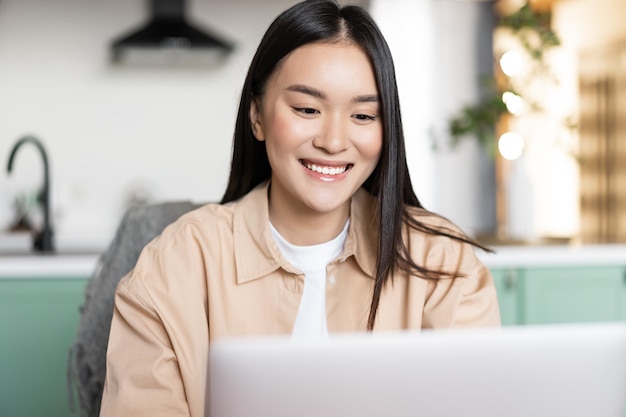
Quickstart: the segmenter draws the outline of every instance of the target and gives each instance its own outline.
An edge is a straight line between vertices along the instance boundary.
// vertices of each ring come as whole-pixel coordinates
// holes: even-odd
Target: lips
[[[311,171],[316,172],[320,174],[332,176],[335,175],[339,175],[344,173],[352,167],[352,164],[329,165],[329,164],[314,163],[306,160],[300,160],[301,164],[305,167]]]

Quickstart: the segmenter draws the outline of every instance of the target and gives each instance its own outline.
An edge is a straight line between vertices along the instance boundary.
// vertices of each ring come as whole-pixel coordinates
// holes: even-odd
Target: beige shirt
[[[269,226],[267,188],[266,182],[237,202],[224,205],[206,205],[183,216],[144,249],[133,271],[121,280],[116,292],[115,307],[107,355],[107,373],[100,416],[185,416],[200,417],[204,415],[209,342],[220,338],[243,335],[287,334],[292,332],[302,293],[304,275],[285,260],[272,238]],[[496,293],[489,270],[477,259],[471,246],[445,237],[429,235],[411,229],[406,231],[409,251],[417,264],[431,269],[452,272],[458,277],[430,280],[401,273],[383,290],[374,331],[385,330],[458,327],[463,326],[498,326],[500,322]],[[365,190],[359,190],[351,201],[350,226],[343,252],[327,268],[326,311],[329,332],[365,330],[372,292],[376,253],[376,233],[372,232],[375,200]],[[416,208],[413,212],[423,223],[454,228],[445,220]]]

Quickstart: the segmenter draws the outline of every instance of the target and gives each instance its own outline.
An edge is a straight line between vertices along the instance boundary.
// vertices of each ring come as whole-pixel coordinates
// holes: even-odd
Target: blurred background
[[[109,329],[114,285],[119,276],[101,278],[101,260],[126,210],[136,205],[172,201],[213,202],[221,200],[229,172],[231,144],[240,91],[251,57],[271,20],[296,0],[0,0],[0,233],[0,394],[0,416],[75,416],[77,403],[66,389],[68,350],[76,342],[85,306],[109,306],[101,321],[91,320],[97,329]],[[497,292],[503,326],[614,321],[626,322],[626,46],[626,0],[352,0],[370,10],[390,45],[396,65],[409,167],[415,191],[425,207],[448,217],[470,234],[497,249],[496,255],[477,252],[492,273]],[[178,16],[177,30],[152,27],[156,16]],[[94,376],[92,370],[79,369],[79,375]]]
[[[617,140],[624,128],[617,115],[624,110],[625,27],[619,17],[625,15],[626,4],[621,0],[462,1],[448,0],[370,0],[359,3],[369,8],[389,41],[396,62],[411,173],[418,195],[426,207],[446,215],[472,234],[497,243],[529,243],[583,241],[608,242],[626,240],[624,165],[616,163],[626,147]],[[44,144],[49,160],[51,218],[59,245],[84,244],[102,246],[110,239],[125,209],[133,203],[180,200],[207,202],[220,200],[227,179],[234,119],[245,71],[264,30],[276,14],[295,1],[279,0],[189,0],[184,3],[186,19],[198,28],[227,42],[233,48],[210,59],[211,51],[184,53],[174,45],[164,51],[145,53],[137,47],[114,56],[112,43],[148,23],[154,11],[149,1],[0,0],[0,155],[7,160],[12,146],[23,136],[33,135]],[[35,146],[25,146],[17,155],[11,175],[0,175],[0,231],[13,227],[25,209],[34,228],[42,222],[35,196],[42,186],[43,166]],[[491,124],[495,136],[486,147],[471,129],[451,146],[450,122],[463,108],[480,102],[486,95],[485,78],[502,81],[503,76],[516,81],[516,116],[508,112]],[[530,23],[530,33],[545,25],[558,35],[559,44],[545,49],[543,73],[529,72],[537,62],[523,53],[522,36],[501,25],[502,17],[516,13],[525,5],[536,15],[551,13],[547,20]],[[518,73],[507,77],[501,70],[500,57],[512,50]],[[514,155],[504,159],[497,147],[501,135],[509,131],[518,134],[502,142]]]

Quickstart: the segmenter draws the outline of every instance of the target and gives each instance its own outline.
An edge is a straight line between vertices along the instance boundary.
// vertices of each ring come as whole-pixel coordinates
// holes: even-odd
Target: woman
[[[488,269],[474,256],[474,243],[448,221],[423,209],[412,190],[406,163],[396,83],[391,56],[385,40],[367,13],[358,7],[341,7],[329,0],[311,0],[297,4],[279,15],[266,32],[254,57],[243,88],[236,125],[230,178],[222,204],[207,205],[182,217],[145,248],[134,270],[119,283],[108,349],[106,382],[101,415],[160,415],[203,416],[205,404],[205,387],[209,342],[223,337],[287,333],[299,338],[320,337],[339,331],[434,328],[460,326],[498,326],[499,314],[495,290]]]

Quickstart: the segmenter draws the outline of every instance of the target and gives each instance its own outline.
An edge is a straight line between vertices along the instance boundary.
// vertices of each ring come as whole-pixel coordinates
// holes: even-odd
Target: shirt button
[[[331,286],[335,284],[336,280],[335,276],[333,275],[334,276],[330,276],[328,281]]]

